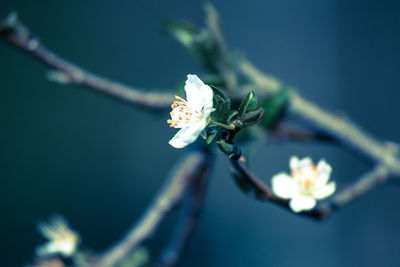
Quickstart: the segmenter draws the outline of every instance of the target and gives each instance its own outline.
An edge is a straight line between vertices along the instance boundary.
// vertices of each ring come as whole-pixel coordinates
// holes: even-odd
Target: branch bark
[[[170,242],[162,254],[160,261],[158,265],[160,267],[175,266],[178,262],[186,245],[191,238],[198,221],[200,215],[204,200],[205,192],[207,186],[209,175],[211,168],[207,170],[200,175],[198,177],[192,184],[188,193],[186,201],[186,207],[184,208],[184,212],[180,222],[176,225],[175,232]]]
[[[59,72],[51,74],[51,78],[55,81],[65,84],[77,86],[86,88],[98,93],[106,95],[116,99],[121,100],[135,106],[143,107],[154,110],[168,110],[173,100],[173,94],[169,92],[145,92],[118,82],[112,81],[90,72],[64,59],[49,49],[26,27],[18,20],[15,14],[10,14],[6,21],[0,24],[0,37],[5,41],[13,46],[18,48],[34,58],[51,69]]]
[[[181,202],[187,190],[195,180],[207,170],[210,163],[207,154],[202,152],[192,152],[186,156],[184,160],[172,173],[172,177],[163,190],[158,195],[139,221],[134,225],[132,227],[125,236],[112,247],[101,255],[95,262],[96,262],[94,266],[105,267],[110,267],[115,266],[120,262],[144,241],[151,237],[165,217]]]

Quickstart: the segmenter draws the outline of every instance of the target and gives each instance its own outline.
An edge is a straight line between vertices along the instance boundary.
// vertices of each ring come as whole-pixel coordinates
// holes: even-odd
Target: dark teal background
[[[81,234],[85,246],[97,250],[104,249],[123,235],[128,228],[142,213],[165,180],[165,175],[184,153],[169,146],[167,142],[175,132],[165,123],[168,115],[152,115],[105,97],[80,89],[62,86],[46,81],[44,77],[46,70],[42,65],[0,41],[0,252],[1,266],[20,266],[31,260],[35,246],[44,241],[36,232],[36,222],[55,213],[63,214]],[[400,1],[309,1],[223,1],[212,1],[220,12],[223,30],[230,47],[239,49],[262,69],[299,88],[301,93],[329,110],[349,116],[367,130],[385,140],[400,141],[399,106],[400,48]],[[296,216],[271,204],[257,202],[243,195],[229,178],[226,158],[218,154],[202,217],[193,239],[185,251],[180,266],[400,266],[400,189],[395,186],[384,186],[320,223]],[[16,10],[22,19],[48,46],[61,55],[92,71],[140,88],[174,88],[189,73],[202,74],[201,70],[180,46],[162,32],[162,19],[186,19],[203,26],[204,14],[201,1],[22,1],[3,0],[0,5],[0,14],[3,18],[10,10]],[[261,147],[252,163],[253,170],[267,182],[274,173],[287,169],[290,155],[311,156],[316,160],[324,156],[333,167],[333,178],[341,189],[369,168],[370,164],[346,150],[328,145],[267,143]],[[171,217],[150,242],[158,250],[168,238],[173,222]]]

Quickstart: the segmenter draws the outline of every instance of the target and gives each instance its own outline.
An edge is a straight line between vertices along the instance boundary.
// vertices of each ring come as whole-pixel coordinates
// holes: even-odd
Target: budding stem
[[[218,126],[224,128],[228,130],[234,130],[236,127],[233,123],[229,125],[228,125],[214,121],[213,121],[209,124],[213,126]]]

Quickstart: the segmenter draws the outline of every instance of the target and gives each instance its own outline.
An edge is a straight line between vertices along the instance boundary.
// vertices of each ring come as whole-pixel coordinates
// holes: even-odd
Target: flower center
[[[171,106],[172,110],[170,113],[171,117],[171,119],[167,120],[167,122],[170,126],[171,127],[177,128],[181,128],[191,123],[200,121],[204,118],[204,114],[203,110],[199,111],[193,110],[191,108],[188,104],[187,101],[182,98],[178,96],[175,96],[176,99]]]
[[[311,165],[303,169],[296,168],[292,170],[292,176],[303,188],[308,189],[316,185],[317,181],[318,181],[319,173],[313,163]]]

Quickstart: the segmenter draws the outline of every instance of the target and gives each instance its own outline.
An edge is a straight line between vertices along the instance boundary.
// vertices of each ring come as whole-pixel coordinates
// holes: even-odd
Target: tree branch
[[[86,88],[91,90],[123,101],[136,106],[144,107],[155,110],[165,110],[169,109],[170,105],[173,101],[173,94],[161,92],[145,92],[102,77],[92,73],[64,59],[53,52],[40,42],[39,38],[35,37],[28,28],[18,21],[16,15],[12,13],[8,17],[5,22],[0,24],[0,37],[8,43],[16,47],[57,72],[51,74],[49,79],[62,83]]]
[[[209,158],[206,153],[198,152],[192,152],[186,156],[183,161],[172,173],[172,177],[163,190],[158,195],[139,221],[129,230],[125,237],[124,237],[96,260],[95,266],[107,267],[115,266],[144,241],[151,237],[162,221],[170,211],[180,203],[186,191],[193,181],[197,179],[198,175],[202,175],[208,169],[209,163]]]
[[[400,159],[396,152],[384,143],[380,142],[366,133],[353,123],[343,118],[333,115],[307,100],[297,93],[292,93],[289,100],[289,111],[298,116],[304,119],[319,129],[361,154],[366,156],[375,161],[378,165],[382,164],[386,166],[390,172],[397,175],[400,174]],[[281,89],[281,82],[263,73],[248,61],[244,60],[239,66],[241,71],[257,85],[267,93],[275,93]]]
[[[271,136],[273,139],[282,140],[287,141],[285,140],[295,141],[320,142],[331,143],[335,143],[336,141],[335,139],[328,135],[320,132],[303,129],[289,125],[285,124],[281,122],[275,128],[271,130]]]
[[[192,184],[186,200],[186,206],[184,210],[184,213],[180,221],[177,225],[173,237],[167,247],[162,254],[160,261],[158,265],[160,267],[174,266],[177,264],[181,254],[186,244],[187,244],[191,237],[197,224],[198,219],[200,215],[204,200],[205,192],[208,181],[209,176],[210,168],[201,174]]]

